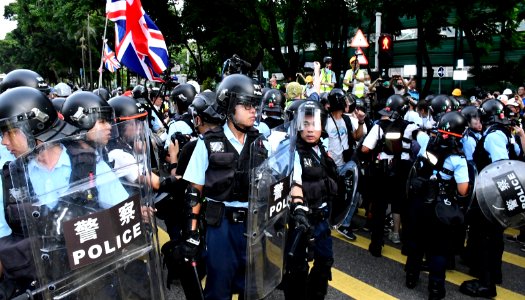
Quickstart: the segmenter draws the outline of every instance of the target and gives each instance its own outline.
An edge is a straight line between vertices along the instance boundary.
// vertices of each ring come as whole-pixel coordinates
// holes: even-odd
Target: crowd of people
[[[269,78],[268,87],[243,74],[228,74],[218,85],[215,91],[201,89],[196,81],[158,89],[139,84],[125,93],[100,88],[93,91],[73,91],[69,85],[60,82],[51,89],[34,71],[21,69],[10,72],[1,83],[0,105],[1,159],[6,176],[2,177],[4,209],[0,217],[1,298],[9,299],[20,294],[35,295],[71,290],[72,298],[126,298],[151,299],[163,294],[151,280],[152,269],[161,270],[153,249],[122,261],[109,257],[105,264],[95,259],[90,264],[109,268],[102,276],[91,268],[56,267],[56,261],[66,259],[71,238],[64,237],[66,222],[118,207],[135,196],[141,199],[137,214],[140,218],[144,236],[154,235],[157,219],[164,221],[170,240],[161,250],[169,284],[179,279],[187,299],[230,299],[233,294],[246,295],[247,225],[253,213],[249,209],[254,196],[252,169],[263,165],[284,147],[292,147],[293,158],[288,177],[289,192],[286,224],[280,227],[287,237],[277,269],[281,268],[279,282],[286,299],[325,299],[334,261],[331,234],[333,227],[350,240],[356,240],[354,218],[358,207],[364,207],[367,221],[363,228],[371,232],[370,254],[381,258],[385,235],[393,243],[402,245],[402,251],[406,256],[406,287],[412,289],[418,284],[421,270],[429,270],[429,299],[445,298],[445,270],[452,267],[458,254],[469,267],[474,278],[461,284],[460,291],[470,297],[496,297],[496,284],[502,283],[503,225],[485,212],[474,192],[474,182],[478,171],[499,160],[524,160],[525,136],[521,122],[524,110],[525,88],[489,93],[478,87],[468,98],[457,88],[448,94],[419,96],[414,78],[406,80],[399,75],[373,81],[353,56],[340,86],[331,70],[332,59],[326,56],[307,77],[299,74],[304,83],[292,82],[279,86],[275,77]],[[78,182],[82,183],[73,196],[64,197],[64,189]],[[87,284],[76,286],[83,270],[92,277]],[[154,245],[155,238],[134,241],[134,246]],[[28,196],[17,191],[26,186]],[[200,281],[205,275],[206,283],[203,290]],[[512,238],[525,243],[522,235]]]

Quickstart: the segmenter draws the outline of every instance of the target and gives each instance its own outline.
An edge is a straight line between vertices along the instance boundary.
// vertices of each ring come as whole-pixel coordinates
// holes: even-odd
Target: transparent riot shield
[[[477,177],[475,190],[479,206],[485,217],[490,221],[499,223],[504,227],[519,227],[525,224],[525,163],[520,161],[512,160],[502,160],[493,163],[484,168]]]
[[[91,134],[82,134],[38,145],[34,150],[11,163],[10,172],[13,183],[13,190],[23,216],[25,227],[33,255],[36,272],[34,289],[27,292],[27,298],[58,299],[164,299],[163,283],[154,218],[146,212],[152,204],[149,183],[150,166],[146,155],[149,151],[145,127],[141,121],[128,120],[96,133],[97,138],[93,140]],[[111,151],[123,150],[119,155],[127,157],[115,168],[111,168],[117,163],[109,160]]]
[[[247,261],[245,299],[262,299],[276,288],[281,281],[284,268],[284,264],[286,236],[286,226],[288,214],[288,207],[291,175],[293,169],[295,144],[296,138],[295,134],[296,130],[290,129],[289,122],[273,129],[268,137],[260,137],[251,145],[249,213],[247,223]]]

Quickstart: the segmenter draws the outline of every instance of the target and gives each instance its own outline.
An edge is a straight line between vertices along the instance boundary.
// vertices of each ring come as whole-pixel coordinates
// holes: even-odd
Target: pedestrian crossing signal
[[[379,62],[379,66],[382,70],[391,66],[393,62],[393,43],[392,36],[389,34],[381,34],[378,40],[379,48],[378,58]]]

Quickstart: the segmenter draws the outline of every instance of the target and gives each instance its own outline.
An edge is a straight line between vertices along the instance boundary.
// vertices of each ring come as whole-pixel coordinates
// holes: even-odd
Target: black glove
[[[295,228],[298,229],[305,231],[309,230],[311,226],[307,217],[308,207],[305,206],[301,204],[297,205],[294,205],[293,208],[292,213],[292,217],[295,223]]]
[[[190,231],[188,236],[182,247],[182,253],[185,259],[189,261],[194,261],[197,256],[199,248],[200,242],[200,236],[198,231],[197,230],[194,230]]]

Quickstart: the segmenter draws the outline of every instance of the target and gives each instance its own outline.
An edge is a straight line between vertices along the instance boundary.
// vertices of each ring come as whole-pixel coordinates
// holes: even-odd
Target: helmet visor
[[[318,107],[312,106],[301,106],[298,111],[296,115],[296,127],[298,131],[308,130],[318,131],[322,131],[322,117],[321,119],[322,111]]]
[[[0,132],[1,142],[12,155],[18,157],[31,150],[35,147],[36,143],[30,127],[29,122],[23,115],[4,119],[0,119]]]

